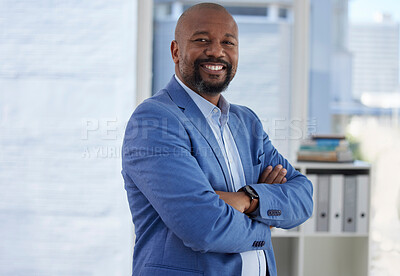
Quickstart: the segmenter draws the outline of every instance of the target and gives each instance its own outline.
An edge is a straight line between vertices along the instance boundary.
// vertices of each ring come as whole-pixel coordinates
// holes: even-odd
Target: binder
[[[318,175],[318,186],[317,191],[318,189],[317,200],[317,225],[316,230],[319,231],[328,231],[329,225],[329,191],[330,179],[330,175]]]
[[[356,216],[357,210],[356,212],[357,203],[356,205],[357,193],[357,176],[353,175],[348,175],[350,176],[345,176],[344,183],[344,206],[343,213],[344,211],[343,223],[343,232],[356,232]]]
[[[311,182],[313,185],[313,212],[311,216],[303,225],[304,233],[314,233],[316,230],[316,224],[317,204],[317,188],[318,176],[315,174],[309,174],[311,175],[307,175],[307,177]]]
[[[356,228],[356,232],[359,233],[364,233],[362,234],[368,233],[368,226],[369,214],[368,209],[369,195],[369,176],[367,175],[357,175],[357,207]]]
[[[332,175],[330,179],[330,202],[329,231],[333,233],[338,233],[342,232],[343,212],[343,195],[344,175]]]

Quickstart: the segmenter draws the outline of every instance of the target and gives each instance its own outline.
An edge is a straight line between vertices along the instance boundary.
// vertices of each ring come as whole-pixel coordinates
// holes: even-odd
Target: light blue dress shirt
[[[208,101],[189,88],[175,75],[176,79],[196,104],[206,119],[212,130],[223,154],[227,167],[229,171],[230,179],[229,187],[231,192],[239,190],[242,187],[246,185],[243,167],[242,165],[240,156],[233,137],[228,125],[230,103],[221,95],[217,106]],[[242,263],[242,276],[266,276],[266,261],[264,253],[262,250],[254,250],[241,253]]]

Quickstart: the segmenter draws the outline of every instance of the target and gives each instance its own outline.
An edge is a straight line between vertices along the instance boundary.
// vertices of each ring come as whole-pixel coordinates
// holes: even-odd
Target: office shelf
[[[325,231],[316,231],[316,227],[311,231],[304,224],[293,230],[272,229],[272,241],[274,248],[279,276],[364,276],[369,275],[368,269],[370,261],[369,246],[369,226],[367,226],[367,230],[362,232],[345,232],[344,230],[339,232],[332,232],[330,228]],[[306,175],[356,175],[365,175],[370,176],[370,165],[364,162],[358,162],[351,163],[319,163],[307,162],[295,164],[296,169]],[[369,221],[370,184],[370,180],[367,184],[368,195],[366,201],[368,205],[367,218]],[[314,211],[314,222],[316,225],[317,215]],[[328,197],[332,200],[332,194]]]

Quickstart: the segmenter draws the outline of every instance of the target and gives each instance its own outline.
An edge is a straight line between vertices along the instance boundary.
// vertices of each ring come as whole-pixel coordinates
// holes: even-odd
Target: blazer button
[[[253,243],[253,247],[261,247],[266,243],[263,241],[254,241]]]
[[[268,216],[280,216],[281,214],[281,210],[268,210],[267,213]]]

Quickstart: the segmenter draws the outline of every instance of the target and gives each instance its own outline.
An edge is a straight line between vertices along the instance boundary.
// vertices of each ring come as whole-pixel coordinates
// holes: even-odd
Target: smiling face
[[[237,26],[231,15],[223,9],[199,8],[188,12],[177,26],[176,34],[176,38],[171,45],[171,51],[175,66],[175,71],[178,77],[189,87],[201,95],[215,96],[225,90],[235,75],[238,61],[238,31]]]

